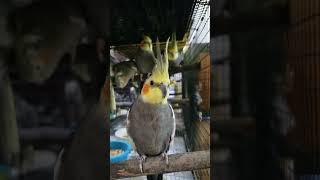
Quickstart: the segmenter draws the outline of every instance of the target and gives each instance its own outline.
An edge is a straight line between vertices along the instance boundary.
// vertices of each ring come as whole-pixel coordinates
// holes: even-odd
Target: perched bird
[[[147,157],[156,156],[162,156],[162,158],[166,160],[166,164],[168,165],[168,158],[167,154],[169,150],[170,145],[172,145],[175,134],[175,117],[174,112],[171,106],[168,102],[167,99],[169,95],[169,88],[170,82],[168,70],[168,52],[167,52],[169,40],[168,38],[164,55],[164,58],[161,58],[159,41],[157,39],[157,63],[151,74],[144,83],[140,94],[133,104],[128,114],[127,123],[127,131],[133,142],[139,157],[140,162],[139,166],[142,173],[143,173],[143,162]],[[162,179],[162,174],[155,175],[148,175],[147,179],[157,180]]]
[[[172,39],[169,45],[168,50],[168,59],[169,61],[173,61],[177,60],[178,56],[179,56],[178,47],[176,39],[176,33],[174,33],[176,32],[172,33]]]
[[[151,38],[147,36],[143,36],[143,40],[141,41],[140,46],[137,52],[135,59],[135,61],[137,65],[138,70],[143,74],[151,73],[156,63],[156,59],[154,55],[152,46],[152,42]]]
[[[122,62],[115,64],[112,69],[115,77],[115,82],[117,86],[117,87],[124,88],[128,83],[130,79],[132,79],[137,72],[137,68],[134,62],[132,61],[122,61]]]

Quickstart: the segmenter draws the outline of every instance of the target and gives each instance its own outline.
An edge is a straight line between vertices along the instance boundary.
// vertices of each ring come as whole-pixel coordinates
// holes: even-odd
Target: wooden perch
[[[188,171],[200,169],[210,168],[210,151],[208,150],[206,151],[198,151],[169,155],[169,164],[170,165],[166,166],[165,161],[160,158],[162,157],[157,157],[147,158],[143,165],[144,172],[142,175],[139,168],[139,160],[135,158],[121,163],[116,163],[111,165],[111,175],[112,179],[126,178],[130,177],[143,176],[152,174],[167,173],[184,171]]]

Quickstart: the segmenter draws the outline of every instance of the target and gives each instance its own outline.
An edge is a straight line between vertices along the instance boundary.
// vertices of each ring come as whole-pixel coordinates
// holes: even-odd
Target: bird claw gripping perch
[[[146,158],[146,156],[144,155],[140,156],[139,157],[139,166],[141,174],[143,174],[143,162],[145,162]]]
[[[170,164],[168,162],[168,157],[167,152],[166,154],[165,152],[161,154],[162,158],[163,161],[165,158],[166,164],[166,165]]]

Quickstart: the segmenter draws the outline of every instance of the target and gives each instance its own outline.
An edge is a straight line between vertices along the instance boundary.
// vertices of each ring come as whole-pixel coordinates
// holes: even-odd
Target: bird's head
[[[140,48],[143,50],[148,51],[152,51],[152,41],[150,37],[144,35],[143,38],[143,39],[140,44]]]
[[[168,38],[166,45],[166,47],[163,58],[161,57],[159,40],[158,39],[156,44],[157,48],[157,58],[156,64],[152,72],[150,77],[146,80],[141,91],[141,94],[143,101],[153,104],[162,104],[167,103],[167,99],[169,95],[169,91],[170,81],[168,69],[168,44],[169,40]]]

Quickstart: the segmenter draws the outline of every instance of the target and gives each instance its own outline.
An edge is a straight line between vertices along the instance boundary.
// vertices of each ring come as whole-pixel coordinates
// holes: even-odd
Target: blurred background
[[[59,161],[58,155],[64,147],[61,165],[65,171],[63,179],[73,179],[86,178],[91,171],[92,179],[101,179],[101,171],[107,177],[105,169],[107,165],[105,150],[107,143],[107,130],[103,114],[108,112],[95,112],[104,96],[101,90],[105,82],[108,71],[106,44],[109,28],[109,5],[102,1],[85,1],[35,0],[2,0],[0,4],[0,179],[14,179],[37,180],[53,179],[55,162]]]
[[[213,7],[212,38],[213,46],[211,46],[213,87],[212,91],[213,101],[211,105],[213,117],[212,123],[213,131],[211,137],[213,141],[213,173],[214,179],[224,180],[253,179],[319,179],[319,127],[318,123],[319,117],[319,66],[320,2],[316,0],[281,0],[277,1],[271,0],[260,1],[252,0],[239,1],[233,0],[216,0]]]

